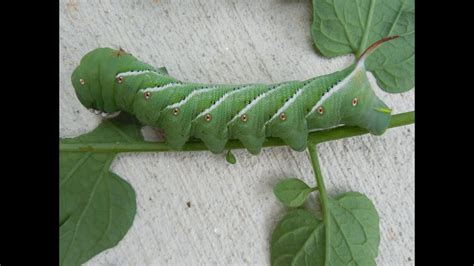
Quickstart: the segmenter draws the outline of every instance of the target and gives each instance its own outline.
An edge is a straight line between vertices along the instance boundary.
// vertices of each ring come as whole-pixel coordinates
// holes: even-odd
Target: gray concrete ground
[[[81,106],[74,94],[70,79],[71,72],[85,53],[97,47],[123,48],[148,63],[158,66],[166,66],[170,74],[182,80],[206,83],[274,83],[289,80],[301,80],[341,69],[353,60],[351,56],[327,59],[315,53],[310,35],[311,5],[310,0],[222,1],[119,0],[112,1],[60,0],[60,136],[72,137],[92,130],[101,121]],[[234,152],[238,161],[236,165],[229,165],[225,160],[225,155],[214,155],[209,152],[121,154],[113,165],[113,171],[131,183],[137,192],[137,214],[133,226],[119,245],[100,254],[86,264],[95,265],[269,265],[269,241],[272,229],[286,210],[272,195],[272,186],[280,179],[290,176],[300,177],[310,184],[314,184],[311,166],[305,152],[297,153],[285,147],[264,149],[260,156],[252,156],[243,150]],[[381,137],[366,136],[332,142],[321,145],[320,156],[329,195],[350,191],[359,191],[371,198],[379,211],[381,222],[381,242],[377,261],[379,265],[414,265],[414,125],[390,130]],[[414,110],[414,92],[390,95],[378,90],[377,94],[397,113]]]

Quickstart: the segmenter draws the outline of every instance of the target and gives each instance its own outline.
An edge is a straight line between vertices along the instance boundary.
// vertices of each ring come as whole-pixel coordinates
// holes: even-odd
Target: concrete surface
[[[170,74],[182,80],[210,83],[246,83],[261,82],[272,83],[290,80],[300,80],[338,70],[349,64],[353,58],[349,56],[328,60],[315,53],[310,36],[311,4],[309,0],[232,1],[228,0],[175,1],[129,0],[112,1],[60,0],[60,136],[72,137],[92,130],[101,120],[81,106],[74,94],[70,79],[71,72],[85,53],[100,46],[122,47],[144,61],[157,66],[166,66]],[[224,155],[214,155],[209,152],[121,154],[113,165],[113,171],[131,183],[137,192],[137,216],[130,231],[117,247],[107,250],[89,261],[86,265],[269,265],[269,241],[272,229],[286,210],[272,195],[272,187],[278,180],[290,176],[300,177],[310,184],[314,184],[313,174],[306,152],[298,153],[282,147],[265,149],[260,156],[253,156],[244,151],[235,151],[237,165],[228,165]],[[379,265],[414,265],[414,125],[390,130],[381,137],[367,136],[331,142],[320,146],[320,158],[328,190],[331,195],[348,191],[361,191],[374,201],[381,218],[381,242],[377,261]],[[377,93],[397,113],[414,110],[414,92],[390,95],[378,89]]]

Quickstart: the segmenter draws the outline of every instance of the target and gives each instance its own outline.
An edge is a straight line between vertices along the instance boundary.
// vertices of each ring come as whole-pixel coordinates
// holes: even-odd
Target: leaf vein
[[[76,162],[76,163],[67,174],[65,178],[60,182],[60,188],[68,181],[79,168],[79,167],[83,165],[92,154],[91,152],[87,152],[81,159]]]
[[[68,254],[72,245],[76,238],[77,232],[79,228],[81,222],[85,214],[89,208],[96,191],[98,185],[103,178],[106,171],[108,171],[109,163],[114,159],[112,158],[105,163],[103,168],[97,180],[94,185],[90,195],[89,196],[86,205],[82,211],[81,212],[78,220],[75,226],[73,231],[74,231],[72,239],[69,244],[67,248],[61,261],[61,265],[63,265],[64,261]],[[80,255],[76,258],[76,262],[80,257]]]

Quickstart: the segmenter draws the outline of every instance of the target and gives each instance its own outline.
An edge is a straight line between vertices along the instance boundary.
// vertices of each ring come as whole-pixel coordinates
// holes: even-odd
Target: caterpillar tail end
[[[377,136],[384,134],[390,124],[392,110],[386,106],[382,102],[382,105],[377,106],[372,109],[372,117],[369,121],[367,127],[370,133],[374,135],[379,135]]]

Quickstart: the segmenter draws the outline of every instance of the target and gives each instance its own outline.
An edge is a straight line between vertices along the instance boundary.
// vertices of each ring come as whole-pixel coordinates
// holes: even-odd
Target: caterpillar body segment
[[[79,100],[85,107],[107,113],[122,111],[132,113],[144,124],[163,129],[166,135],[165,139],[170,148],[178,150],[191,138],[200,138],[213,153],[223,152],[228,139],[238,139],[248,151],[255,155],[259,153],[267,137],[279,137],[294,150],[301,151],[307,147],[308,132],[344,124],[362,127],[374,134],[382,134],[388,126],[390,119],[390,109],[375,95],[368,81],[364,64],[364,58],[377,47],[371,46],[369,51],[354,64],[340,71],[304,81],[291,81],[277,84],[215,85],[182,82],[170,76],[164,68],[157,69],[139,60],[122,50],[115,50],[108,48],[100,48],[92,51],[83,57],[80,64],[74,71],[71,79]]]
[[[230,92],[221,97],[212,105],[197,116],[192,123],[194,135],[208,144],[209,149],[213,152],[217,153],[223,151],[226,143],[229,138],[234,138],[238,139],[238,131],[235,131],[237,123],[242,122],[240,112],[262,93],[267,90],[267,86],[263,85],[247,85],[239,88],[235,88]],[[248,146],[247,142],[243,142],[244,145]]]

